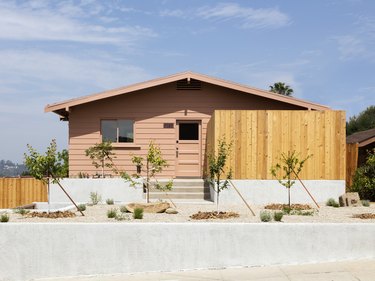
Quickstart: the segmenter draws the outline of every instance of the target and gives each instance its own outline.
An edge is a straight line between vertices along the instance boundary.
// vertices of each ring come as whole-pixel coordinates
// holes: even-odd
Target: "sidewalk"
[[[75,280],[80,281],[149,281],[153,280],[174,281],[212,281],[216,280],[223,281],[239,281],[246,280],[250,281],[254,280],[269,281],[375,281],[375,260],[364,260],[362,261],[355,261],[337,262],[303,265],[275,266],[243,268],[235,268],[208,270],[202,270],[186,271],[163,273],[143,273],[99,276],[63,278],[41,279],[37,280],[50,281],[71,281]]]

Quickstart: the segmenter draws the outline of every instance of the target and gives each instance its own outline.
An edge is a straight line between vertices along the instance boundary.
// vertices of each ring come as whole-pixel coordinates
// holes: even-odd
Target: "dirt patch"
[[[274,210],[278,210],[289,209],[289,205],[287,204],[270,204],[263,207],[266,209]],[[306,204],[291,204],[291,210],[309,210],[313,208],[310,205]]]
[[[75,217],[76,215],[76,214],[70,211],[59,211],[55,212],[49,212],[51,213],[45,212],[31,212],[26,215],[30,217],[48,218],[53,218],[57,219],[58,218],[62,218]]]
[[[214,212],[202,212],[198,211],[200,212],[194,214],[189,217],[192,219],[197,220],[216,219],[223,219],[238,218],[239,216],[239,214],[235,212],[218,212],[220,213]]]
[[[375,219],[375,214],[373,213],[364,213],[360,214],[355,214],[354,213],[353,218],[366,219]]]

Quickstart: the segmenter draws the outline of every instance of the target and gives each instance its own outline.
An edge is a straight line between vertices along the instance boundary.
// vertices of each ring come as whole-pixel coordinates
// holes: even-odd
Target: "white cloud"
[[[282,27],[288,25],[290,21],[289,17],[285,14],[274,8],[264,9],[255,9],[241,6],[235,3],[223,3],[217,5],[213,7],[206,6],[199,9],[197,15],[202,18],[206,19],[227,21],[230,20],[240,20],[242,28],[277,28]]]
[[[167,9],[160,11],[158,15],[165,17],[174,17],[186,19],[191,19],[198,18],[206,20],[219,21],[240,21],[240,26],[247,29],[254,28],[254,29],[271,28],[279,28],[290,24],[290,20],[288,16],[275,8],[261,9],[255,9],[248,7],[241,6],[236,3],[221,3],[214,6],[204,6],[196,9],[184,10],[177,9],[173,10]]]
[[[340,36],[336,38],[338,45],[338,49],[340,53],[340,58],[344,60],[350,59],[356,57],[360,57],[366,55],[366,49],[361,39],[354,37],[356,36],[347,35],[345,36]]]
[[[148,28],[137,26],[132,26],[108,27],[99,23],[94,23],[86,21],[82,18],[75,18],[83,13],[81,7],[64,2],[65,6],[61,5],[58,9],[53,9],[44,1],[39,1],[30,6],[31,4],[22,6],[5,3],[0,3],[0,39],[11,40],[23,40],[66,41],[103,44],[120,44],[129,43],[140,38],[157,36],[155,32]],[[100,8],[90,10],[92,14],[99,13]]]

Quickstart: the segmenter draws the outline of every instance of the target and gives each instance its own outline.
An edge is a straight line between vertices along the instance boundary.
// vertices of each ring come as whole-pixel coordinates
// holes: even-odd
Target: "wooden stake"
[[[228,180],[229,182],[236,191],[245,204],[251,212],[253,215],[254,217],[255,215],[255,214],[253,210],[252,210],[250,206],[246,201],[239,191],[232,182],[231,180]]]

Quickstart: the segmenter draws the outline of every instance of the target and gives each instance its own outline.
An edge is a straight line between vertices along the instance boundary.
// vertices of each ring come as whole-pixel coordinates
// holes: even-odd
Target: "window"
[[[179,126],[179,140],[199,140],[199,124],[197,123],[180,123]]]
[[[117,142],[122,143],[133,143],[134,141],[134,131],[133,127],[134,123],[132,120],[102,120],[101,123],[102,140],[105,141]]]

